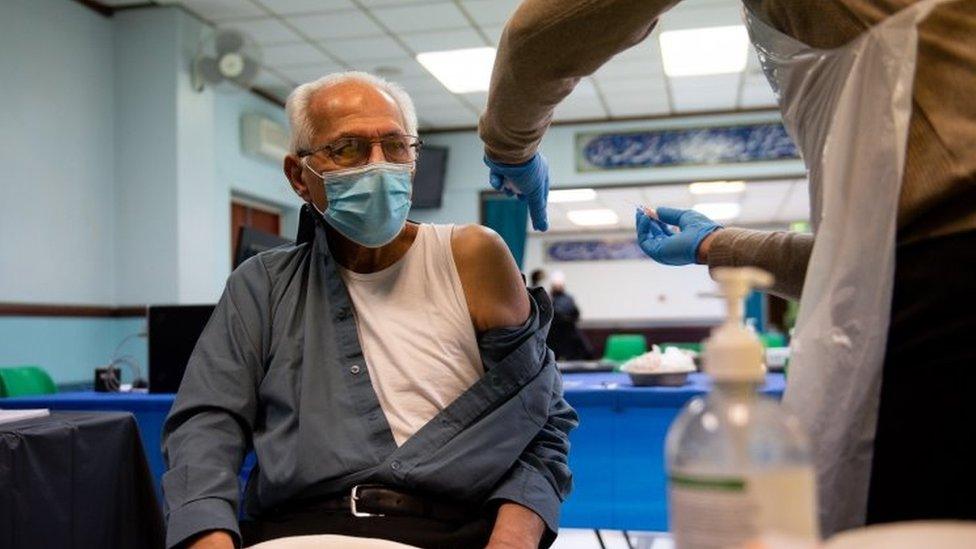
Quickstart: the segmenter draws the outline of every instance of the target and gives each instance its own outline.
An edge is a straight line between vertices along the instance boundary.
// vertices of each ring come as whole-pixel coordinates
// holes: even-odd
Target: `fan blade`
[[[245,62],[244,67],[240,75],[232,80],[243,88],[249,88],[260,70],[260,66],[251,59],[245,58]]]
[[[217,33],[215,40],[215,45],[218,58],[227,53],[233,53],[238,51],[244,46],[245,40],[243,34],[235,30],[224,30]]]
[[[210,57],[202,57],[197,59],[197,70],[199,74],[207,83],[216,84],[220,82],[224,79],[220,71],[218,64],[217,59]]]

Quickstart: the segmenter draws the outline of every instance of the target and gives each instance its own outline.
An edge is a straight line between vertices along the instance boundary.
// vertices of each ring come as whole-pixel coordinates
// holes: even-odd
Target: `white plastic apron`
[[[814,49],[774,29],[746,10],[745,21],[766,75],[778,96],[785,126],[801,150],[810,175],[811,219],[816,237],[806,275],[794,338],[784,403],[798,416],[813,440],[822,531],[825,536],[864,524],[885,347],[889,322],[895,260],[896,216],[905,161],[917,46],[917,25],[936,5],[948,0],[922,0],[882,21],[845,46],[830,50]]]

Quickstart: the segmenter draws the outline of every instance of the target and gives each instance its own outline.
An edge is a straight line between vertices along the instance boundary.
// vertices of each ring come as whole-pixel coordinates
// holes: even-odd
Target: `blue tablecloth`
[[[692,374],[684,387],[633,387],[625,373],[576,373],[564,375],[564,388],[567,400],[578,410],[581,419],[579,428],[572,433],[570,463],[574,473],[574,490],[563,509],[561,526],[570,527],[665,531],[667,527],[664,457],[664,439],[671,422],[688,400],[707,391],[709,382],[702,374]],[[73,392],[42,396],[0,399],[0,408],[49,408],[57,410],[130,411],[136,416],[150,467],[158,483],[164,469],[160,445],[162,425],[175,397],[171,394],[128,394]],[[763,393],[777,397],[782,395],[786,382],[781,374],[769,374]]]

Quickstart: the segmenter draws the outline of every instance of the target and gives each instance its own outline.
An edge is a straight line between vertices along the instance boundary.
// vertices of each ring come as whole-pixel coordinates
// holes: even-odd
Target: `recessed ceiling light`
[[[572,210],[566,213],[568,218],[573,224],[580,226],[599,226],[616,225],[620,219],[614,210],[607,209],[589,209],[585,210]]]
[[[586,188],[588,189],[573,189],[553,190],[549,191],[548,200],[551,203],[558,203],[581,202],[596,200],[597,194],[594,189]]]
[[[696,195],[715,194],[735,194],[743,192],[746,186],[744,181],[713,181],[711,182],[699,182],[691,183],[688,188],[689,192]]]
[[[703,28],[661,32],[660,43],[665,74],[671,77],[734,73],[743,71],[747,64],[749,41],[747,31],[743,25]]]
[[[480,47],[453,50],[426,52],[417,54],[416,59],[422,65],[449,90],[454,93],[464,93],[488,91],[491,74],[495,58],[496,49],[489,47]]]
[[[715,221],[725,221],[737,218],[741,212],[741,208],[740,204],[733,202],[709,202],[707,203],[701,203],[693,205],[693,209]]]

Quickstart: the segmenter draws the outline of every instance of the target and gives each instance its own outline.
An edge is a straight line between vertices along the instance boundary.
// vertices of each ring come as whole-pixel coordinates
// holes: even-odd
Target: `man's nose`
[[[369,159],[369,163],[386,162],[385,155],[383,151],[382,144],[381,142],[376,142],[371,144],[371,150]]]

